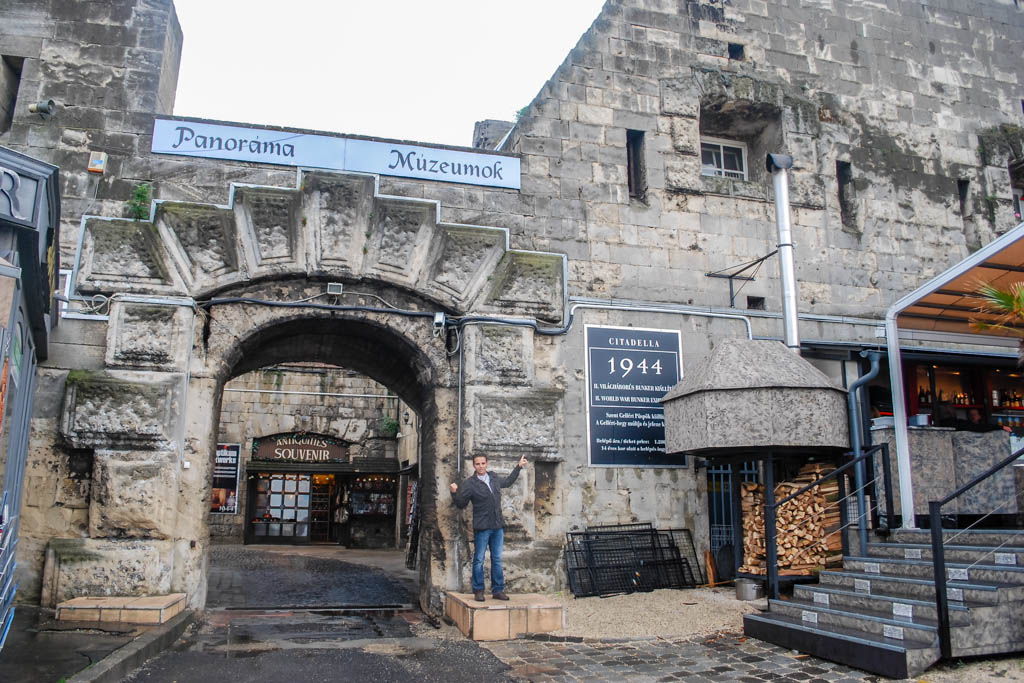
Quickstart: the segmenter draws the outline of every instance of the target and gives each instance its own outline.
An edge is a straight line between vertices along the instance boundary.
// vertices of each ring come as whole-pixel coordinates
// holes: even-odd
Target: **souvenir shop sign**
[[[347,444],[329,436],[316,434],[294,433],[262,437],[254,441],[253,460],[265,461],[322,463],[327,462],[349,462]]]
[[[222,514],[236,514],[238,510],[237,495],[241,444],[217,444],[212,476],[211,512]]]
[[[674,330],[610,327],[586,325],[585,331],[589,460],[591,466],[648,467],[685,467],[685,456],[668,456],[665,452],[664,410],[659,401],[680,380],[680,333]]]

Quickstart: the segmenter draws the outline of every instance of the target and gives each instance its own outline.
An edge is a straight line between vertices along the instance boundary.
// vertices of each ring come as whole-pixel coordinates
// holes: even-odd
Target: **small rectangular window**
[[[728,55],[730,60],[743,60],[745,55],[745,50],[743,44],[732,43],[728,43]]]
[[[646,192],[646,173],[644,161],[644,131],[626,130],[627,173],[629,196],[635,199],[644,199]]]
[[[856,216],[853,178],[852,173],[852,166],[850,162],[836,161],[836,173],[838,189],[838,196],[841,221],[843,226],[852,228],[856,227]]]
[[[971,214],[969,203],[969,180],[965,179],[958,179],[957,182],[958,198],[961,218],[964,219],[969,218]]]
[[[746,155],[746,146],[742,143],[712,138],[701,138],[701,153],[702,175],[726,177],[743,180],[747,180]]]
[[[24,58],[1,55],[0,60],[0,134],[7,132],[11,127],[20,83]]]
[[[765,297],[757,296],[747,296],[747,310],[766,310]]]

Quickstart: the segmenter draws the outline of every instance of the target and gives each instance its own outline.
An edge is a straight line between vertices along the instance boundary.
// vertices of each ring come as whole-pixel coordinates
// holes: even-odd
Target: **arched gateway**
[[[443,322],[454,316],[529,316],[559,324],[563,316],[565,260],[561,255],[510,250],[505,230],[438,222],[438,203],[379,194],[374,176],[300,171],[297,189],[233,185],[228,206],[155,201],[150,222],[85,217],[74,278],[75,292],[82,297],[110,297],[104,372],[70,374],[60,425],[69,447],[94,451],[87,540],[49,544],[43,588],[43,604],[83,593],[105,581],[104,593],[187,591],[192,606],[204,605],[211,471],[223,385],[234,376],[278,362],[311,361],[346,366],[384,384],[418,412],[423,426],[421,467],[422,509],[419,561],[422,606],[437,609],[439,589],[459,586],[459,564],[450,559],[458,527],[446,501],[437,505],[437,496],[457,474],[462,425],[458,334]],[[343,294],[328,293],[327,282],[341,283]]]

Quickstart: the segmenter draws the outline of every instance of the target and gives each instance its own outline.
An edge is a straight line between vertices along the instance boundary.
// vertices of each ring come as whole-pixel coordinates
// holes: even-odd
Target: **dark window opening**
[[[646,173],[644,161],[644,131],[626,130],[627,172],[629,194],[630,198],[639,199],[644,199],[646,192]]]
[[[747,296],[747,310],[766,310],[766,302],[765,297],[757,296]]]
[[[745,50],[743,44],[732,43],[728,43],[728,56],[730,60],[743,60],[745,57]]]
[[[841,221],[844,227],[855,228],[856,224],[856,215],[854,199],[854,190],[852,170],[852,166],[849,162],[836,161],[836,172],[838,187],[838,195]]]
[[[70,449],[68,452],[68,468],[71,478],[78,480],[90,478],[92,474],[94,455],[93,449]]]
[[[0,59],[0,134],[7,132],[11,128],[21,77],[24,59],[20,57],[15,57],[3,55]]]
[[[969,180],[963,179],[957,179],[958,200],[959,199],[960,214],[963,219],[969,218],[971,214],[969,203]]]

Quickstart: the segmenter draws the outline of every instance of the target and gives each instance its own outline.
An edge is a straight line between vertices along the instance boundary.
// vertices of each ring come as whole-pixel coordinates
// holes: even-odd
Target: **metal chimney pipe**
[[[780,261],[780,271],[782,283],[782,296],[784,331],[784,344],[799,355],[800,343],[798,329],[797,296],[789,204],[787,170],[793,167],[793,156],[778,154],[768,154],[766,160],[766,169],[772,173],[778,234],[778,250]]]

